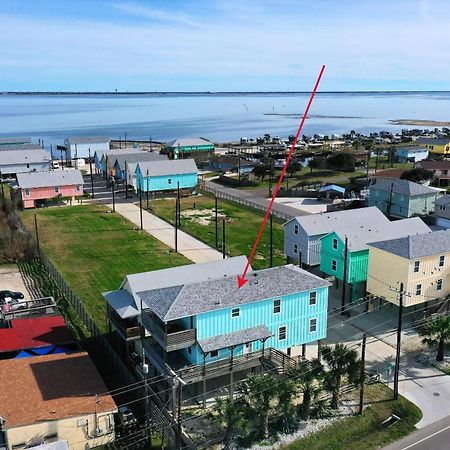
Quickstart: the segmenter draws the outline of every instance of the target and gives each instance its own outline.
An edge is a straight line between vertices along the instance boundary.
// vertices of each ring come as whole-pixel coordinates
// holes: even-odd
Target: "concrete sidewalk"
[[[195,263],[200,263],[214,261],[222,259],[222,253],[182,231],[178,229],[178,252]],[[175,230],[173,226],[160,218],[144,210],[142,211],[143,221],[143,229],[151,235],[171,248],[175,249]],[[117,190],[115,196],[115,211],[138,227],[140,227],[140,208],[132,202],[137,198],[125,199],[123,188],[120,187],[121,191]],[[86,201],[86,203],[96,203],[104,204],[112,209],[112,196],[111,189],[106,186],[106,181],[95,175],[94,182],[94,189],[95,197]],[[89,193],[91,187],[89,178],[85,176],[85,190]]]
[[[382,378],[389,386],[393,388],[393,372],[387,373],[387,364],[395,362],[396,342],[396,331],[398,314],[395,306],[385,305],[380,309],[364,314],[365,306],[353,308],[351,318],[339,315],[340,300],[331,287],[330,292],[330,306],[328,330],[328,334],[324,344],[342,342],[348,345],[361,343],[363,332],[367,331],[366,365],[367,369],[374,369],[382,374]],[[423,417],[416,426],[422,428],[450,415],[450,377],[434,367],[423,364],[405,352],[401,352],[399,388],[399,393],[422,409]],[[405,320],[402,335],[402,348],[406,345],[409,340],[417,339],[416,333],[408,327],[410,320]]]

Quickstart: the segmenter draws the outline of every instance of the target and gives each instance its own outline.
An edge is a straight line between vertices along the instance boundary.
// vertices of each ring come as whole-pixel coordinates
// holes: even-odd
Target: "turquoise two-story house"
[[[176,159],[185,157],[193,153],[207,153],[214,152],[214,144],[208,140],[204,138],[198,137],[200,138],[179,138],[171,141],[167,143],[165,147],[167,151],[173,155]]]
[[[406,180],[396,179],[391,180],[379,179],[369,186],[369,191],[368,206],[375,206],[389,217],[398,218],[407,218],[415,216],[423,216],[433,214],[434,210],[437,191],[427,186]]]
[[[237,278],[243,272],[247,259],[242,256],[215,262],[191,265],[128,276],[119,290],[104,294],[108,304],[110,321],[124,340],[127,336],[126,327],[141,326],[145,329],[143,343],[137,341],[133,347],[142,345],[147,359],[154,370],[152,375],[163,374],[172,371],[176,373],[189,385],[202,381],[204,393],[206,380],[216,378],[219,385],[221,377],[251,369],[260,371],[262,367],[284,367],[293,361],[290,357],[306,344],[326,338],[329,282],[293,265],[256,271],[249,270],[247,274],[248,281],[242,288],[238,289]]]
[[[198,183],[198,169],[193,159],[182,159],[178,160],[154,161],[146,161],[137,163],[135,171],[137,189],[146,192],[170,191],[177,190],[178,186],[181,189],[192,189],[196,187]]]

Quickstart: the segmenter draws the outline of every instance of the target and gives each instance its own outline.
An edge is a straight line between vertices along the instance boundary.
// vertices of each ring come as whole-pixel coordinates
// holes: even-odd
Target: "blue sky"
[[[38,90],[201,91],[310,90],[322,63],[328,65],[320,90],[450,90],[450,29],[448,22],[450,3],[446,0],[417,1],[413,0],[170,0],[163,1],[83,0],[0,0],[0,90]]]

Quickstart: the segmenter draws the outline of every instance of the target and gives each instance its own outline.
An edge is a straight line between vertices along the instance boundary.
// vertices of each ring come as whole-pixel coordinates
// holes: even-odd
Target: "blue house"
[[[119,155],[113,157],[114,160],[113,167],[114,176],[117,181],[123,181],[129,178],[129,182],[130,186],[135,184],[131,178],[135,176],[134,174],[137,164],[137,163],[151,161],[167,161],[168,159],[167,155],[163,155],[156,152],[140,151],[136,153],[117,154]],[[130,164],[133,168],[132,176],[131,176],[129,168]]]
[[[330,283],[293,265],[256,271],[249,270],[247,276],[249,280],[242,288],[238,289],[236,277],[242,273],[248,260],[242,256],[219,261],[185,266],[128,276],[119,290],[103,294],[107,301],[110,321],[124,341],[128,338],[127,327],[144,326],[143,346],[146,358],[154,369],[152,375],[176,372],[187,384],[202,381],[204,395],[206,380],[250,369],[261,369],[261,365],[279,367],[293,361],[289,356],[295,348],[325,338],[327,325],[328,290]],[[133,346],[133,352],[143,351],[138,339]]]
[[[437,192],[436,190],[422,184],[415,183],[408,180],[396,179],[389,180],[385,179],[376,179],[374,183],[370,185],[369,190],[368,206],[376,206],[389,217],[405,218],[428,215],[434,213],[434,209]]]
[[[397,161],[402,163],[413,162],[418,162],[428,158],[429,153],[429,149],[425,147],[417,146],[409,146],[405,147],[397,147],[396,152]]]
[[[193,159],[182,159],[178,160],[152,161],[138,162],[135,170],[137,190],[153,192],[175,190],[179,187],[181,189],[191,189],[196,187],[198,182],[198,169]]]

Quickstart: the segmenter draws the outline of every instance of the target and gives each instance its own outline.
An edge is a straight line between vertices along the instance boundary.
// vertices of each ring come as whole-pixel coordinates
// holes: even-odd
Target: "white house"
[[[396,156],[398,161],[403,163],[410,162],[418,162],[423,160],[427,158],[429,154],[429,149],[425,147],[417,146],[409,146],[404,147],[398,147],[396,150]]]
[[[51,157],[50,153],[44,150],[32,149],[34,150],[10,150],[0,151],[0,173],[3,175],[12,175],[14,176],[18,173],[37,171],[46,171],[50,170]]]
[[[96,136],[73,136],[75,137],[70,137],[65,140],[66,150],[66,155],[67,159],[89,158],[89,149],[92,158],[95,152],[105,152],[109,150],[109,146],[110,140],[108,137]]]
[[[291,261],[298,261],[301,259],[304,264],[311,266],[320,265],[321,238],[330,233],[339,229],[343,229],[352,227],[356,224],[360,226],[369,227],[373,224],[380,225],[390,223],[384,214],[375,207],[365,208],[310,215],[300,216],[295,217],[284,224],[284,253],[289,257]]]

